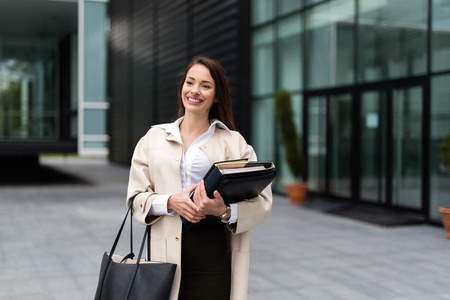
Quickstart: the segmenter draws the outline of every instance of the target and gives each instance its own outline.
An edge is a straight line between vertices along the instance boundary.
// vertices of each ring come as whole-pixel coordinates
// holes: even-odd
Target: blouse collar
[[[171,123],[169,123],[154,125],[152,127],[165,129],[168,134],[171,134],[175,136],[181,141],[181,137],[179,129],[179,127],[181,123],[184,118],[184,116]],[[211,119],[210,122],[210,126],[207,132],[208,133],[210,134],[214,133],[215,129],[218,128],[226,130],[229,132],[231,132],[230,130],[224,123],[217,119]]]

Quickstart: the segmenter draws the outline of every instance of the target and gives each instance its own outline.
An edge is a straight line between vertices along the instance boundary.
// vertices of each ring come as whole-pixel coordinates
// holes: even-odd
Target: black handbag
[[[94,300],[123,300],[127,299],[134,300],[165,300],[169,298],[176,269],[176,264],[163,262],[156,262],[145,260],[142,256],[145,243],[147,239],[147,258],[150,258],[150,225],[146,227],[137,259],[134,259],[132,235],[132,216],[130,216],[130,253],[125,256],[114,254],[115,249],[118,243],[121,234],[130,211],[132,211],[132,202],[126,214],[109,254],[105,252],[102,259],[101,264],[99,279]]]

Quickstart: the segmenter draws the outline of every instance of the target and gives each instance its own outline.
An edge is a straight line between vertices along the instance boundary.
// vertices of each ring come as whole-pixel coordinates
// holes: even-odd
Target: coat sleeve
[[[272,205],[272,194],[271,185],[268,185],[257,197],[244,201],[238,202],[238,219],[236,223],[227,225],[229,229],[233,234],[237,234],[248,231],[254,227],[266,221],[270,213]],[[241,158],[249,158],[250,161],[256,161],[257,157],[255,152],[251,146],[247,144],[241,135],[240,140]]]
[[[130,206],[133,198],[134,198],[133,205],[133,215],[140,223],[148,225],[148,224],[152,224],[161,217],[149,217],[148,215],[153,201],[158,195],[154,192],[154,188],[149,170],[149,161],[147,145],[148,141],[148,134],[140,139],[135,148],[132,159],[131,164],[127,194],[127,199],[126,203],[128,208]]]

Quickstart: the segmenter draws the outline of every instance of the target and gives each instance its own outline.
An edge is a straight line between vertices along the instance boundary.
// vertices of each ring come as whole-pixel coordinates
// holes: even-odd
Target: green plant
[[[443,165],[447,170],[450,170],[450,133],[448,136],[444,138],[444,139],[439,145],[439,150],[438,159],[439,163]]]
[[[293,117],[294,117],[292,106],[291,96],[290,93],[285,90],[279,90],[276,95],[275,100],[275,109],[276,117],[280,125],[281,139],[285,152],[288,165],[293,175],[296,179],[301,181],[304,173],[305,166],[303,153],[301,145],[301,137],[297,132]]]

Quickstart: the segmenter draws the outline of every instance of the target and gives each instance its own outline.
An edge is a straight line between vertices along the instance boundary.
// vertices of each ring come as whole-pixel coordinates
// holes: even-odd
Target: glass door
[[[307,140],[308,154],[308,182],[309,190],[345,198],[350,198],[352,191],[352,103],[352,95],[349,93],[342,93],[310,97],[308,100],[307,116],[308,128]]]
[[[326,179],[326,168],[327,146],[326,142],[327,138],[327,100],[325,96],[311,97],[308,102],[308,138],[307,142],[308,152],[307,160],[308,168],[308,189],[315,192],[327,192]]]
[[[392,205],[416,209],[421,209],[422,173],[422,126],[423,88],[418,86],[393,89],[392,96],[392,163]]]
[[[387,125],[386,110],[386,91],[368,91],[361,94],[361,116],[360,120],[361,140],[361,177],[360,185],[361,189],[360,196],[365,201],[380,204],[385,204],[387,199],[386,194],[386,183],[387,179],[386,166],[386,146],[387,134],[386,130]]]
[[[330,96],[329,113],[329,141],[330,157],[329,168],[330,172],[329,193],[336,196],[349,198],[351,197],[352,161],[352,151],[351,147],[352,139],[352,116],[352,98],[351,94],[338,94]]]
[[[360,170],[360,196],[363,201],[415,210],[422,210],[422,155],[423,99],[423,89],[421,85],[413,86],[389,88],[362,92],[361,96],[360,133],[361,140],[360,149],[361,153]]]

